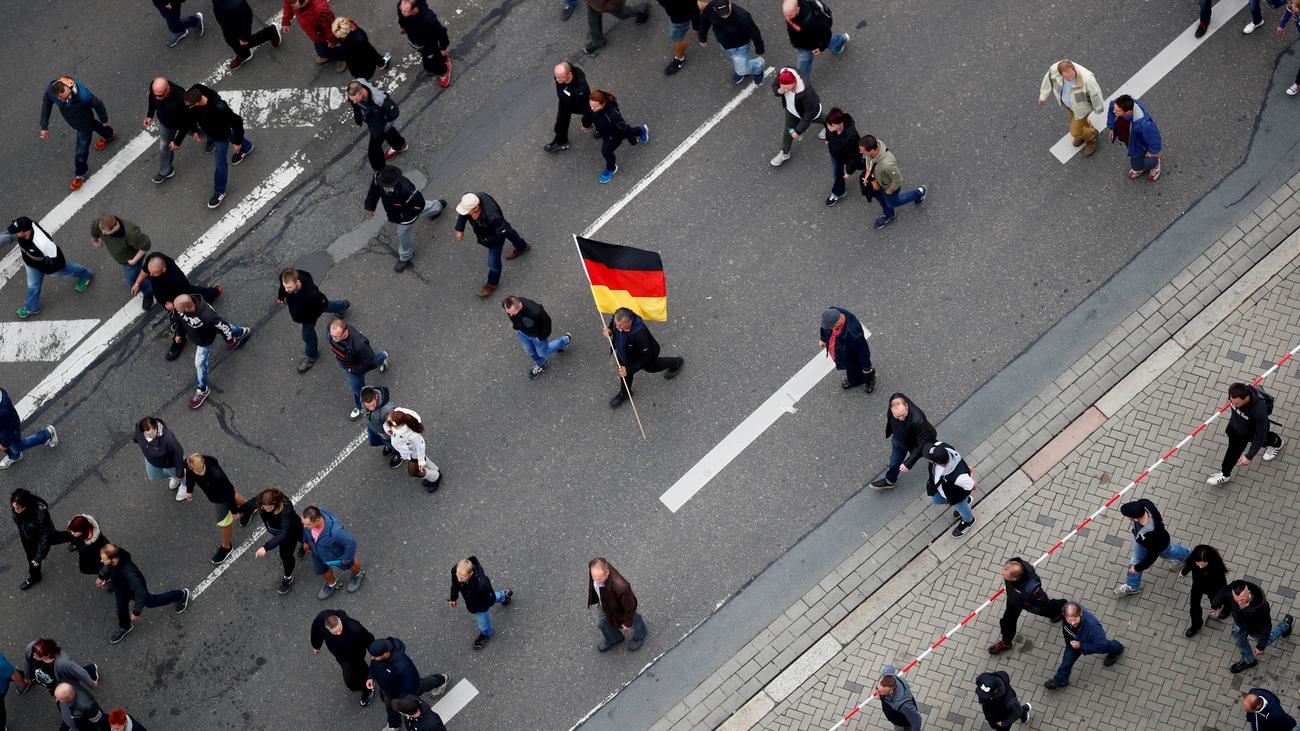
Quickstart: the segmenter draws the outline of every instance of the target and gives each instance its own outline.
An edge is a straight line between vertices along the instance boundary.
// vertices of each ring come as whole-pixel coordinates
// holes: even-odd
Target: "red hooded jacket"
[[[309,38],[316,43],[326,43],[332,47],[336,45],[336,39],[332,33],[331,28],[335,15],[329,5],[328,0],[308,0],[305,6],[299,7],[297,0],[283,0],[283,14],[282,24],[287,26],[296,15],[300,26]]]

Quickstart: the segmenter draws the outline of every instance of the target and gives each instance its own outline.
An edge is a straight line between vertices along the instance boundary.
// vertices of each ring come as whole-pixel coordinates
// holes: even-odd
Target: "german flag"
[[[666,285],[663,264],[658,253],[600,242],[575,236],[598,310],[604,313],[612,313],[620,307],[626,307],[647,320],[666,321]]]

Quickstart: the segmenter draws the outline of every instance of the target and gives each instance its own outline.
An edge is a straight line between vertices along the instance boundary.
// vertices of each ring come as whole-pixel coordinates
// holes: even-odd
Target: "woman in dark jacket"
[[[332,30],[344,53],[344,57],[349,73],[355,78],[369,80],[373,77],[377,69],[388,69],[390,54],[381,56],[368,39],[368,35],[350,18],[339,17],[334,20]]]
[[[97,576],[101,568],[100,549],[109,542],[93,516],[86,514],[79,514],[72,519],[67,526],[67,530],[72,547],[78,553],[78,567],[81,574]],[[107,589],[111,591],[111,586]]]
[[[50,516],[46,501],[23,488],[16,488],[11,495],[12,514],[28,563],[28,578],[21,583],[19,589],[25,591],[43,579],[41,567],[51,546],[69,541],[71,537],[65,532],[56,530]]]
[[[1227,567],[1217,550],[1211,546],[1203,544],[1195,546],[1179,572],[1180,579],[1190,574],[1192,578],[1190,597],[1190,611],[1191,625],[1184,633],[1189,638],[1197,634],[1203,624],[1201,602],[1203,597],[1213,598],[1227,586]]]
[[[271,550],[278,550],[283,569],[282,577],[277,590],[280,595],[287,594],[292,588],[297,557],[302,557],[303,527],[301,519],[295,510],[292,501],[277,488],[269,488],[257,494],[253,499],[241,504],[237,511],[242,518],[256,509],[270,537],[266,543],[256,551],[256,558],[263,558]]]
[[[901,472],[909,471],[921,457],[926,447],[938,440],[936,430],[929,422],[924,412],[901,393],[893,393],[887,407],[885,437],[891,439],[891,453],[889,467],[883,476],[868,484],[877,490],[893,488]]]
[[[859,148],[860,135],[856,129],[854,119],[838,107],[833,107],[826,116],[826,142],[832,162],[833,174],[832,190],[825,203],[828,207],[833,206],[845,195],[846,181],[854,171],[865,168],[865,164],[861,163],[862,154]]]
[[[601,152],[605,162],[605,167],[599,178],[600,184],[608,183],[618,170],[614,152],[626,139],[633,146],[648,142],[649,138],[648,126],[643,124],[634,128],[629,126],[624,120],[619,110],[616,96],[609,92],[597,89],[590,93],[589,103],[597,135],[602,141]]]

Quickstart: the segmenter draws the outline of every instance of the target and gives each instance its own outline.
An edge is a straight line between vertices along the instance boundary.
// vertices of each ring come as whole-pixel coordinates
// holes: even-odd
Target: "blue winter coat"
[[[1142,101],[1135,99],[1131,128],[1128,143],[1128,155],[1132,158],[1138,158],[1145,157],[1147,153],[1157,154],[1162,151],[1162,142],[1157,125]],[[1111,130],[1115,129],[1116,120],[1113,101],[1109,106],[1107,113],[1107,128]]]
[[[71,77],[62,77],[48,83],[43,95],[40,122],[40,129],[47,131],[52,108],[57,106],[65,121],[73,128],[80,131],[92,129],[96,115],[102,124],[108,124],[108,114],[102,101],[76,79]],[[72,93],[67,102],[60,101],[53,90],[54,84],[61,81],[72,86]]]
[[[325,510],[320,510],[325,524],[319,538],[314,538],[311,530],[304,530],[304,540],[309,544],[312,553],[319,561],[327,566],[350,566],[355,558],[356,550],[356,540],[342,525],[333,514]]]
[[[1079,652],[1086,654],[1108,653],[1110,648],[1109,641],[1099,620],[1087,609],[1081,606],[1081,623],[1078,629],[1071,628],[1067,621],[1062,620],[1062,627],[1063,635],[1067,644],[1073,640],[1079,641],[1081,646]]]

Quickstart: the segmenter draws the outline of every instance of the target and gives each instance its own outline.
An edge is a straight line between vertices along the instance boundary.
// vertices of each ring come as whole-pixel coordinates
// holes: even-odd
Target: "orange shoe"
[[[98,151],[105,149],[108,145],[117,140],[118,136],[115,132],[110,139],[101,138],[95,142],[94,149]]]
[[[445,73],[438,78],[438,85],[442,88],[446,88],[451,84],[452,68],[452,61],[447,57],[446,62],[447,67]]]
[[[70,190],[75,191],[81,189],[84,184],[85,177],[80,176],[75,176],[69,186]]]

